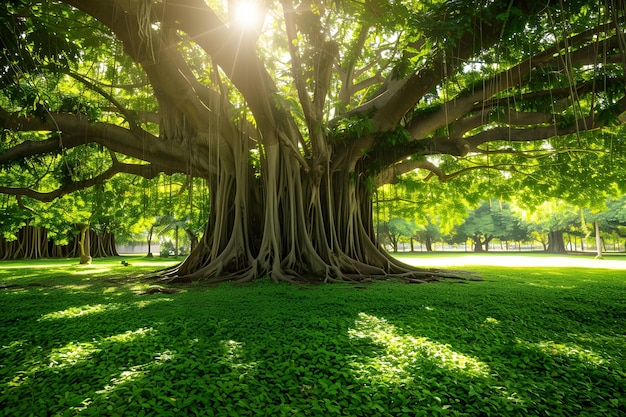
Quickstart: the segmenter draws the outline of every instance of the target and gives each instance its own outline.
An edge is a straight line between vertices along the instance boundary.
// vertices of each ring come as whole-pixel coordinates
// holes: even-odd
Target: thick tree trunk
[[[235,165],[231,169],[220,163],[220,169],[208,182],[211,197],[210,217],[204,234],[197,247],[182,264],[164,274],[164,278],[178,281],[203,280],[220,281],[230,280],[245,281],[268,275],[275,281],[290,281],[318,279],[328,282],[400,275],[426,280],[442,278],[444,273],[417,269],[403,264],[390,256],[376,243],[372,218],[371,190],[362,176],[348,171],[329,172],[330,163],[320,164],[311,172],[305,172],[287,150],[279,145],[265,147],[265,154],[261,164],[262,176],[255,176],[247,164],[247,153],[235,154]]]
[[[550,231],[548,237],[548,243],[547,247],[546,252],[556,254],[562,254],[567,253],[564,242],[563,231]]]
[[[485,252],[484,246],[484,243],[479,236],[476,236],[472,239],[474,243],[474,252],[479,253]]]

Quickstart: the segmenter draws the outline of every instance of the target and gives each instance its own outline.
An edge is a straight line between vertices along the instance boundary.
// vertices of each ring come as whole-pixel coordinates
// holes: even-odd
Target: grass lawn
[[[487,266],[463,267],[478,272],[485,281],[461,283],[452,281],[420,285],[389,281],[368,285],[324,285],[304,287],[271,283],[267,278],[245,286],[226,284],[211,288],[203,284],[189,285],[176,294],[137,295],[149,285],[134,275],[173,264],[162,259],[124,258],[97,260],[90,266],[78,266],[76,261],[0,262],[0,416],[179,416],[183,415],[258,416],[626,416],[626,270],[594,268]]]

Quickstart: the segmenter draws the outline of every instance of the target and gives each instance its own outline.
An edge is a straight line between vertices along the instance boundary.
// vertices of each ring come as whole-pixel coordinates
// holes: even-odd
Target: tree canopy
[[[553,170],[563,173],[587,152],[602,156],[622,152],[625,140],[615,130],[626,120],[624,3],[618,0],[553,2],[536,0],[402,1],[327,2],[316,0],[256,1],[259,19],[245,22],[237,13],[243,0],[220,3],[209,0],[79,0],[47,1],[11,0],[0,4],[0,34],[3,44],[0,69],[0,163],[2,179],[0,193],[45,202],[101,183],[123,172],[152,179],[159,173],[179,173],[207,179],[211,209],[202,241],[184,263],[168,273],[175,279],[251,279],[268,274],[278,281],[313,275],[332,281],[376,275],[420,273],[398,263],[378,248],[372,223],[371,192],[375,186],[396,181],[401,174],[420,169],[426,177],[446,181],[480,170],[504,177]],[[619,164],[609,158],[576,177],[588,181],[618,169]]]

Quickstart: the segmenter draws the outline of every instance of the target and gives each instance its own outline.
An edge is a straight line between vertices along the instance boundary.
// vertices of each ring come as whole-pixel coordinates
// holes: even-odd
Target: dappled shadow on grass
[[[380,283],[365,287],[345,285],[317,286],[305,289],[287,285],[275,285],[265,280],[245,286],[223,285],[206,291],[196,287],[175,295],[135,296],[130,283],[108,294],[105,286],[90,286],[86,292],[32,288],[0,293],[2,310],[0,364],[0,400],[7,415],[147,415],[300,416],[537,415],[578,415],[583,408],[588,415],[616,416],[624,412],[624,365],[618,330],[624,319],[618,315],[626,292],[618,277],[603,283],[613,293],[602,299],[597,298],[596,276],[558,281],[546,276],[521,276],[504,281],[492,270],[483,271],[487,281],[460,286],[452,283],[418,286],[395,283]],[[609,305],[615,305],[614,324],[601,319]],[[601,346],[590,334],[607,343]],[[580,322],[587,315],[598,317]]]

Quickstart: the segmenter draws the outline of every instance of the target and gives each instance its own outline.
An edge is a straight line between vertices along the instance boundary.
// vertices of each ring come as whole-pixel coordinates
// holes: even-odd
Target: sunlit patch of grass
[[[0,346],[0,350],[6,350],[15,349],[19,348],[24,345],[26,341],[24,340],[16,340],[12,341],[6,345],[4,345]]]
[[[349,337],[355,339],[370,339],[375,346],[383,347],[383,352],[377,352],[373,358],[365,361],[356,361],[352,364],[357,374],[366,379],[383,382],[404,383],[413,381],[413,372],[420,367],[420,361],[425,359],[439,367],[471,376],[483,377],[489,374],[489,367],[484,363],[472,357],[453,350],[449,345],[436,342],[424,337],[416,337],[405,334],[400,334],[397,328],[383,319],[360,312],[353,328],[348,329]]]
[[[71,307],[67,309],[46,314],[39,318],[39,321],[44,320],[52,320],[70,318],[74,318],[92,314],[101,313],[108,311],[113,311],[122,308],[122,305],[118,303],[112,303],[110,304],[82,305],[84,306]]]
[[[82,343],[71,342],[60,348],[53,349],[49,356],[49,360],[48,367],[54,367],[58,368],[75,365],[76,363],[87,360],[92,355],[100,350],[97,345],[91,342],[80,342]]]
[[[131,330],[104,338],[103,340],[107,342],[122,343],[126,343],[131,342],[137,339],[147,337],[155,334],[155,330],[152,328],[139,328],[139,329],[132,331]]]
[[[85,269],[78,271],[73,271],[69,273],[72,275],[87,275],[100,274],[109,273],[111,270],[111,268],[85,268]]]
[[[243,343],[233,340],[222,340],[220,343],[225,352],[224,355],[224,360],[231,368],[236,369],[240,371],[245,371],[254,368],[256,365],[256,363],[248,363],[243,360]]]
[[[175,356],[172,351],[167,350],[156,354],[153,361],[131,366],[110,378],[110,382],[101,389],[94,391],[99,400],[105,399],[114,392],[142,378],[148,377],[153,370],[160,365],[165,362],[171,361]],[[127,342],[131,339],[135,339],[137,335],[144,337],[154,332],[153,329],[138,329],[137,331],[131,332],[127,332],[122,335],[114,335],[104,340],[116,342],[121,337],[123,342]],[[83,401],[80,405],[73,408],[74,411],[83,411],[89,408],[93,401],[91,398],[86,401]]]
[[[173,299],[163,297],[161,298],[155,298],[147,300],[141,300],[130,303],[112,303],[104,304],[86,305],[71,307],[66,309],[45,314],[40,317],[38,321],[52,320],[77,318],[89,315],[98,314],[121,310],[127,310],[133,308],[137,308],[141,309],[156,303],[170,302]]]
[[[542,288],[553,289],[575,289],[576,287],[577,286],[569,285],[551,285],[546,283],[530,282],[529,281],[528,285]],[[558,274],[561,275],[563,274]]]
[[[175,299],[168,297],[161,297],[159,298],[155,298],[143,300],[140,300],[132,303],[132,307],[133,306],[139,309],[145,308],[152,305],[160,303],[169,303],[173,301]]]
[[[124,384],[129,383],[141,377],[147,376],[154,365],[156,363],[154,362],[132,366],[122,371],[118,374],[112,377],[109,384],[108,384],[101,389],[96,391],[95,390],[96,394],[103,395],[107,394],[113,390],[120,385]]]
[[[593,365],[598,365],[605,364],[606,360],[596,353],[588,349],[585,349],[575,344],[569,343],[557,343],[553,341],[545,341],[534,343],[528,342],[523,340],[517,339],[517,343],[526,347],[537,350],[547,355],[559,355],[573,358],[582,363]]]

